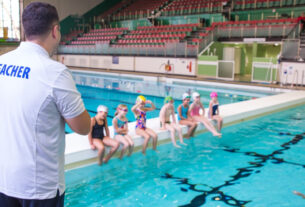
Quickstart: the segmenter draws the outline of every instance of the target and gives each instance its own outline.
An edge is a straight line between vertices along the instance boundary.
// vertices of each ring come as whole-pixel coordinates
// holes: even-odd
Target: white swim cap
[[[182,96],[182,98],[183,100],[187,98],[190,98],[190,95],[188,93],[184,93]]]
[[[97,112],[101,112],[100,111],[108,113],[108,108],[107,107],[103,105],[99,105],[97,109]]]
[[[194,100],[196,97],[200,97],[200,94],[197,92],[193,92],[192,97]]]

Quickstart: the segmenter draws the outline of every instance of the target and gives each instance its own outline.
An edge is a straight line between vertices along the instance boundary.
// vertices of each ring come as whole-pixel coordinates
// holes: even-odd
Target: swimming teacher
[[[65,183],[64,178],[65,122],[77,133],[84,135],[88,134],[90,129],[90,118],[88,113],[85,109],[80,94],[77,90],[71,74],[65,65],[55,61],[50,58],[56,50],[61,38],[58,13],[55,7],[46,3],[35,2],[28,5],[24,10],[22,16],[22,22],[25,33],[26,41],[21,43],[17,49],[0,57],[0,177],[0,207],[62,207],[64,202]]]

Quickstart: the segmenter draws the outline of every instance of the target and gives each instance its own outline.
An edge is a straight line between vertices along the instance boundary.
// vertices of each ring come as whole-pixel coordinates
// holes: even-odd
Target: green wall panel
[[[198,64],[198,75],[205,76],[207,76],[216,77],[217,67],[216,65],[204,65]]]
[[[218,56],[199,56],[198,59],[200,61],[217,61],[218,60]]]
[[[223,59],[223,48],[226,47],[237,47],[241,48],[242,52],[241,53],[241,63],[240,74],[242,75],[249,74],[253,73],[252,72],[253,52],[253,45],[252,43],[246,44],[229,44],[217,42],[215,42],[211,45],[210,50],[209,49],[210,54],[208,54],[208,50],[202,54],[204,55],[202,56],[208,56],[212,53],[214,54],[213,55],[218,57],[219,61]],[[272,62],[276,63],[277,59],[277,55],[280,53],[281,49],[281,45],[267,44],[257,44],[257,54],[258,58],[266,58],[268,59],[273,58]]]

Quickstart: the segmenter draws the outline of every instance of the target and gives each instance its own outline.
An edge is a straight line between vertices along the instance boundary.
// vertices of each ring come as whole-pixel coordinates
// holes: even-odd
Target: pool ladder
[[[293,74],[292,80],[291,83],[291,88],[293,88],[295,84],[295,87],[300,86],[300,87],[304,85],[304,77],[305,73],[304,75],[304,70],[302,70],[301,79],[300,83],[298,83],[299,79],[299,70],[296,69]]]

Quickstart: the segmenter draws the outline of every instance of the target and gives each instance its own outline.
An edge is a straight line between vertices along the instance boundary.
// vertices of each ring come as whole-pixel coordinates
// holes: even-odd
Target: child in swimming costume
[[[115,112],[115,116],[112,121],[114,129],[114,138],[124,145],[122,150],[121,153],[120,158],[121,160],[127,148],[129,148],[129,151],[128,156],[130,156],[132,154],[134,146],[134,143],[132,139],[128,134],[128,121],[126,117],[128,110],[127,106],[123,104],[121,104],[117,107],[117,111]]]
[[[158,136],[157,135],[152,129],[146,127],[146,112],[149,111],[155,110],[155,105],[149,100],[145,100],[147,99],[143,96],[141,95],[137,97],[136,103],[131,109],[134,114],[136,118],[136,134],[143,137],[144,138],[144,142],[142,150],[142,152],[145,156],[147,146],[150,139],[151,137],[153,141],[153,150],[156,150]],[[146,103],[151,105],[151,107],[145,107]]]
[[[215,136],[221,137],[221,134],[217,132],[217,131],[215,128],[204,115],[205,114],[205,110],[203,105],[200,100],[200,94],[196,92],[194,92],[192,96],[193,96],[193,102],[190,106],[190,112],[191,116],[194,120],[203,124],[206,128],[207,129]],[[199,112],[201,108],[202,109],[203,113],[201,116]]]
[[[183,96],[182,104],[179,105],[177,109],[178,113],[178,118],[179,124],[183,125],[187,125],[189,128],[187,134],[187,138],[193,137],[194,135],[194,133],[197,127],[197,122],[193,120],[191,116],[190,117],[189,105],[190,99],[190,95],[186,93],[184,93]]]
[[[182,148],[180,146],[176,144],[175,135],[175,133],[177,130],[180,141],[181,144],[186,145],[187,145],[183,140],[182,132],[181,128],[176,122],[175,114],[173,105],[174,101],[172,97],[171,96],[167,96],[164,101],[164,104],[160,111],[160,126],[162,130],[169,130],[171,135],[171,139],[174,146],[178,148]],[[172,124],[170,121],[170,116],[172,116]]]
[[[209,106],[209,118],[217,121],[217,127],[219,132],[221,131],[223,120],[221,116],[219,114],[219,107],[218,96],[217,92],[211,92],[210,96],[211,98],[211,100]]]
[[[97,148],[98,152],[98,164],[102,166],[102,162],[107,163],[113,154],[115,153],[119,146],[119,142],[115,140],[110,138],[109,134],[109,130],[107,122],[108,107],[101,105],[97,107],[97,113],[94,118],[93,116],[91,119],[91,127],[90,131],[88,135],[89,142],[93,150]],[[104,158],[105,150],[104,144],[105,145],[111,147],[110,151],[106,157],[107,158]],[[106,135],[105,137],[104,131],[105,129]]]

